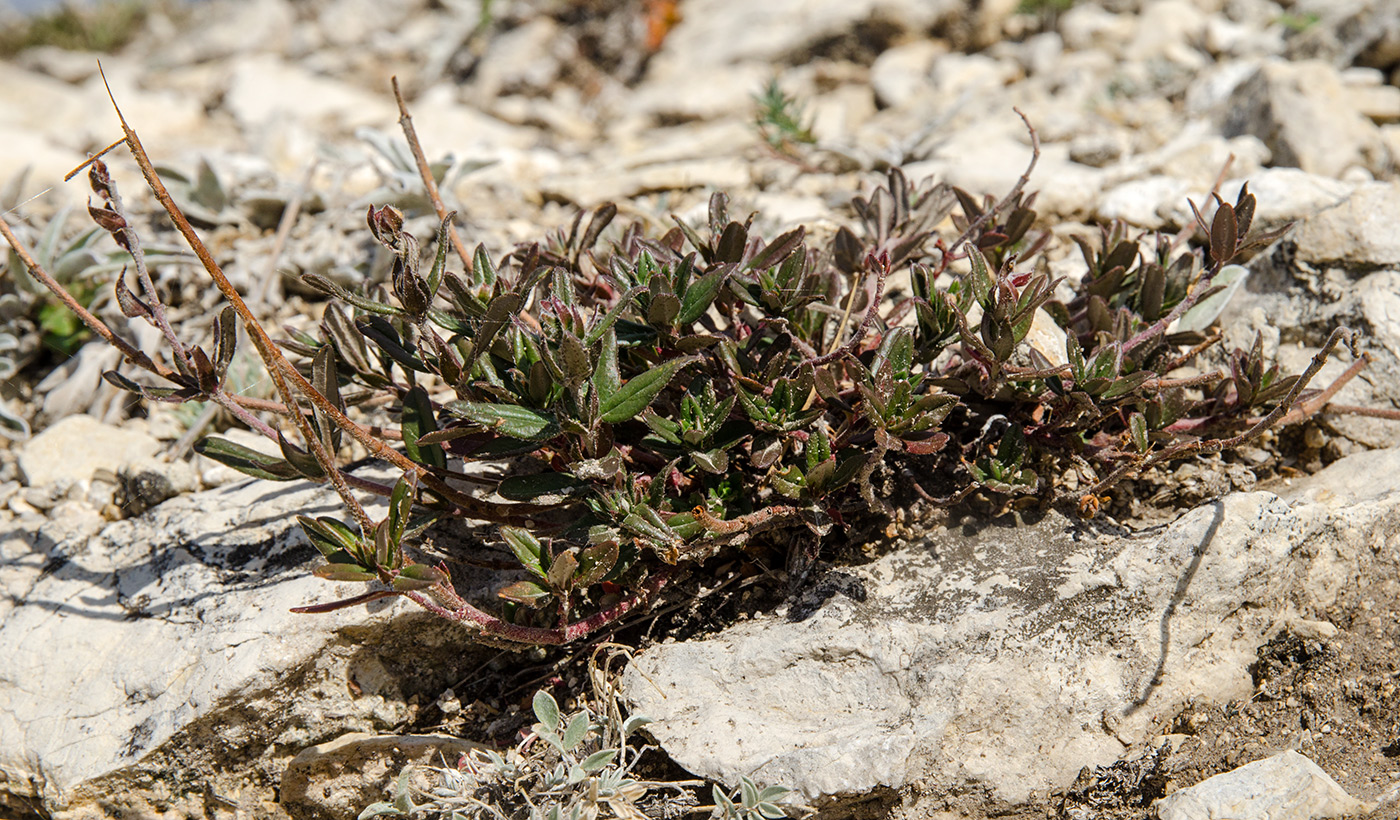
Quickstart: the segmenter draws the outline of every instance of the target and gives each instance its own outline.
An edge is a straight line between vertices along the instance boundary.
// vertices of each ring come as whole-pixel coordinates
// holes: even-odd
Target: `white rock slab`
[[[1154,803],[1159,820],[1316,820],[1368,813],[1371,806],[1351,796],[1314,762],[1295,751],[1290,750],[1216,776],[1162,798]]]
[[[1310,173],[1336,177],[1351,166],[1365,167],[1375,173],[1382,173],[1388,158],[1375,126],[1355,108],[1335,67],[1321,60],[1288,61],[1266,61],[1255,75],[1239,85],[1222,111],[1222,131],[1228,136],[1251,134],[1263,139],[1273,154],[1273,165],[1298,167]]]
[[[1194,696],[1222,700],[1251,694],[1248,666],[1269,633],[1281,621],[1322,611],[1374,561],[1371,542],[1400,503],[1400,450],[1356,455],[1301,483],[1286,498],[1266,492],[1233,495],[1185,515],[1173,524],[1128,539],[1099,534],[1051,516],[1038,525],[996,525],[939,533],[852,571],[864,595],[835,594],[803,620],[797,610],[758,617],[704,641],[662,644],[639,654],[624,678],[624,694],[635,711],[657,719],[648,728],[677,763],[700,776],[733,783],[742,775],[799,789],[809,798],[865,792],[877,786],[986,787],[1012,804],[1070,783],[1082,766],[1108,765],[1153,732],[1152,722]]]
[[[330,514],[329,500],[311,488],[289,489],[249,482],[230,491],[204,494],[198,507],[185,497],[158,508],[151,516],[163,526],[148,529],[146,520],[113,524],[74,555],[45,555],[39,542],[27,560],[49,562],[48,570],[27,589],[8,590],[21,600],[0,626],[0,642],[8,659],[0,686],[0,734],[7,738],[0,766],[10,782],[29,780],[58,790],[135,760],[224,693],[250,683],[287,653],[300,650],[346,616],[310,620],[285,611],[323,591],[306,572],[288,572],[311,556],[293,547],[287,520],[293,510],[320,508]],[[270,576],[247,590],[227,574],[249,551],[260,554],[253,562]]]
[[[345,732],[384,732],[410,718],[409,693],[431,696],[480,662],[464,631],[400,601],[315,616],[287,612],[294,606],[326,602],[363,591],[364,585],[330,584],[310,575],[319,558],[295,528],[294,514],[346,516],[335,495],[311,484],[248,481],[173,499],[138,518],[73,533],[59,520],[0,529],[4,605],[0,613],[0,792],[36,800],[55,817],[82,816],[92,798],[142,817],[158,797],[147,785],[187,781],[192,770],[208,785],[228,771],[226,788],[244,789],[249,770],[279,771],[286,757]]]

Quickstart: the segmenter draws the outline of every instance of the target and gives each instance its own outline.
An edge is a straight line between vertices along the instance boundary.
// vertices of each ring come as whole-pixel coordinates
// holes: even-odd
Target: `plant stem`
[[[661,590],[670,579],[672,571],[664,567],[645,579],[642,589],[610,608],[583,619],[555,629],[523,626],[509,623],[486,613],[463,600],[450,588],[440,584],[427,593],[413,592],[403,593],[407,597],[440,617],[460,623],[473,625],[492,636],[516,643],[531,645],[559,645],[576,640],[618,620],[642,605]]]
[[[459,507],[466,516],[499,523],[528,524],[532,516],[544,513],[548,508],[537,505],[519,504],[509,505],[491,504],[453,489],[426,469],[373,436],[347,417],[334,404],[319,393],[281,353],[231,283],[171,196],[157,173],[137,134],[125,120],[109,90],[109,94],[133,155],[149,186],[220,291],[240,316],[288,410],[298,405],[288,381],[335,424],[366,447],[372,455],[418,477],[423,484]],[[361,525],[372,529],[372,523],[360,504],[354,498],[303,414],[291,412],[310,450]]]
[[[32,277],[46,288],[94,332],[122,353],[126,360],[155,374],[173,381],[179,377],[176,371],[156,362],[111,331],[104,323],[85,308],[39,264],[27,247],[15,235],[6,221],[0,215],[0,233],[19,257]]]
[[[412,152],[425,189],[441,222],[449,219],[450,213],[442,200],[429,163],[419,141],[396,77],[393,76],[391,82],[400,115],[399,122]],[[472,269],[472,258],[461,239],[454,225],[448,221],[449,238],[455,251],[469,273]]]

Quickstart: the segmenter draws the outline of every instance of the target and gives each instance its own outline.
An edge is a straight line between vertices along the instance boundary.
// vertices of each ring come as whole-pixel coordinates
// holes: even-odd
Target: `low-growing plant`
[[[104,0],[98,3],[65,3],[52,10],[39,13],[28,19],[10,21],[0,32],[0,55],[12,56],[28,48],[48,45],[70,50],[112,52],[126,44],[135,36],[151,12],[150,3],[142,0]]]
[[[639,757],[627,758],[629,736],[649,719],[635,715],[615,725],[586,707],[566,716],[549,692],[538,691],[531,703],[537,722],[521,742],[503,755],[489,749],[464,755],[457,765],[434,770],[440,784],[429,792],[420,808],[430,816],[458,818],[519,817],[535,820],[593,820],[598,817],[645,818],[637,805],[651,790],[664,786],[684,788],[673,784],[651,783],[634,777],[632,771]],[[360,815],[361,820],[377,815],[402,813],[390,804],[375,804]]]
[[[644,820],[649,817],[710,816],[719,820],[775,820],[812,813],[786,799],[792,790],[779,786],[760,787],[744,776],[738,788],[730,791],[698,779],[649,780],[636,773],[645,754],[653,748],[638,731],[652,720],[640,715],[624,716],[618,701],[615,675],[599,665],[596,651],[589,665],[591,698],[567,715],[549,691],[536,691],[530,706],[536,721],[515,746],[500,752],[483,747],[461,755],[454,765],[406,767],[395,780],[392,799],[371,804],[360,813],[359,820],[381,817],[418,817],[434,820],[590,820],[611,817],[627,820]],[[699,796],[708,784],[715,804],[701,805]],[[426,776],[431,786],[414,788],[415,775]]]
[[[1054,279],[1037,256],[1045,241],[1025,185],[1040,153],[1033,128],[1031,166],[1005,198],[980,200],[947,185],[911,185],[897,169],[871,195],[853,201],[858,222],[817,248],[800,227],[767,239],[715,193],[703,225],[682,221],[658,237],[631,225],[615,231],[616,207],[606,204],[542,241],[494,258],[482,245],[449,265],[451,224],[404,109],[402,122],[441,222],[428,255],[393,207],[369,207],[366,228],[395,257],[389,280],[354,292],[313,274],[303,278],[330,299],[318,329],[276,343],[258,323],[170,196],[133,130],[123,121],[125,140],[153,191],[228,301],[208,347],[187,344],[170,326],[145,267],[141,245],[101,160],[92,162],[93,218],[130,254],[141,294],[117,277],[115,295],[126,315],[159,326],[170,347],[168,366],[131,347],[78,305],[0,222],[24,263],[95,331],[169,386],[148,386],[113,371],[106,378],[153,401],[215,401],[280,446],[274,457],[211,436],[199,451],[256,477],[331,482],[353,518],[300,517],[303,532],[326,559],[317,576],[371,585],[363,595],[298,610],[315,613],[398,595],[473,629],[478,640],[520,644],[565,643],[612,624],[644,604],[678,573],[756,539],[817,538],[889,515],[892,499],[946,508],[975,496],[995,510],[1021,503],[1070,505],[1091,517],[1117,481],[1164,461],[1237,447],[1278,423],[1314,412],[1332,395],[1302,392],[1346,332],[1337,330],[1302,376],[1286,376],[1264,358],[1260,342],[1211,369],[1204,356],[1221,338],[1196,332],[1226,264],[1263,238],[1250,234],[1256,199],[1247,191],[1197,217],[1206,242],[1198,248],[1112,226],[1082,248],[1089,273],[1073,285]],[[458,596],[446,565],[418,561],[412,547],[435,518],[491,521],[522,574],[499,591],[499,609]],[[279,401],[251,403],[223,387],[241,321],[276,387]],[[336,457],[349,438],[402,473],[392,486],[354,475]],[[382,430],[350,418],[350,407],[388,401],[398,427]],[[380,521],[368,515],[356,493],[387,496],[390,512]],[[1203,367],[1197,375],[1172,375],[1186,363]],[[275,412],[279,427],[256,415]]]
[[[775,77],[762,91],[754,96],[756,106],[755,125],[765,142],[773,149],[785,154],[792,154],[798,144],[813,144],[817,141],[811,130],[811,122],[795,97],[783,91]]]

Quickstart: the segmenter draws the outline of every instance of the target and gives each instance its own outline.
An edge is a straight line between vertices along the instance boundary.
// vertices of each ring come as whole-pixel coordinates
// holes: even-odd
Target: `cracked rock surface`
[[[703,640],[663,643],[638,654],[623,680],[632,708],[658,720],[648,728],[677,763],[702,776],[727,783],[745,775],[801,789],[810,800],[916,785],[922,790],[983,787],[1008,804],[1067,787],[1083,766],[1105,766],[1161,740],[1162,724],[1194,699],[1247,699],[1255,688],[1248,669],[1265,641],[1328,612],[1342,589],[1378,572],[1394,572],[1400,553],[1391,534],[1400,518],[1400,450],[1352,456],[1284,491],[1236,494],[1197,509],[1169,525],[1128,536],[1099,534],[1054,515],[1021,527],[966,523],[901,547],[856,570],[864,595],[835,595],[813,613],[764,615]]]

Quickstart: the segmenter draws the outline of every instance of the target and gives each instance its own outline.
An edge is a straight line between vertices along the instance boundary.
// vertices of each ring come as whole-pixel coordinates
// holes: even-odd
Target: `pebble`
[[[1290,750],[1213,777],[1160,799],[1154,804],[1159,820],[1217,820],[1222,817],[1237,820],[1316,820],[1368,813],[1373,807],[1350,796],[1325,772],[1307,757]]]

